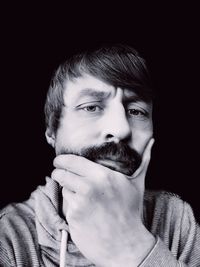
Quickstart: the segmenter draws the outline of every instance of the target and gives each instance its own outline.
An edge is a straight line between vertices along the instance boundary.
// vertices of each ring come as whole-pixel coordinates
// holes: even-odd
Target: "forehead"
[[[95,77],[88,74],[84,74],[80,77],[76,78],[75,79],[66,81],[64,93],[64,103],[68,103],[73,102],[81,98],[88,97],[86,96],[94,97],[102,99],[106,99],[110,97],[115,96],[117,89],[117,88]],[[136,100],[141,100],[138,95],[134,92],[134,89],[123,89],[123,100],[127,100],[127,101],[134,98]]]

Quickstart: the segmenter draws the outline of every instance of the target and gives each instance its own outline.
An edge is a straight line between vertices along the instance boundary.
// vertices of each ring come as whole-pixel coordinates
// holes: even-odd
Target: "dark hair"
[[[81,76],[85,73],[89,74],[116,87],[131,89],[145,101],[150,102],[153,98],[151,82],[145,61],[136,50],[129,46],[125,45],[113,45],[111,46],[103,46],[97,49],[91,51],[87,51],[73,56],[71,57],[58,67],[53,76],[50,85],[47,95],[45,106],[45,113],[46,127],[49,127],[55,134],[59,125],[59,123],[63,105],[64,106],[63,95],[67,80],[72,80]]]

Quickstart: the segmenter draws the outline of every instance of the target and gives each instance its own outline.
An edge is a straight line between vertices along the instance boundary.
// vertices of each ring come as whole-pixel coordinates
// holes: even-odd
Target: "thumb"
[[[150,161],[151,155],[151,150],[153,145],[155,141],[155,139],[153,138],[151,138],[146,146],[146,147],[143,154],[142,159],[142,161],[139,167],[135,172],[131,178],[129,179],[134,179],[136,178],[143,173],[145,175],[146,175],[147,169]]]

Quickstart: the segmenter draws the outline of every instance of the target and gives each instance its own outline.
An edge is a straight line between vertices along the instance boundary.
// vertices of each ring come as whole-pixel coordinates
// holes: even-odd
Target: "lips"
[[[139,166],[141,162],[141,157],[138,152],[134,149],[130,148],[126,143],[122,142],[117,143],[117,144],[113,142],[107,142],[109,143],[105,143],[100,146],[96,147],[96,146],[85,148],[81,150],[80,155],[92,161],[100,164],[111,169],[122,173],[129,176],[133,174]]]
[[[128,170],[127,166],[128,167],[125,161],[118,160],[107,158],[105,159],[97,159],[96,162],[104,166],[116,171],[121,172],[125,174],[129,174]]]

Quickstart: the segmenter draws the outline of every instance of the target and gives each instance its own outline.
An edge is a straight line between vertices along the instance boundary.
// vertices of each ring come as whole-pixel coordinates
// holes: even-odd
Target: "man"
[[[55,73],[48,92],[45,106],[47,142],[55,149],[56,157],[53,164],[55,168],[45,186],[41,186],[31,195],[30,199],[22,203],[10,205],[1,211],[0,218],[0,260],[1,266],[59,266],[127,266],[200,266],[200,232],[199,227],[196,223],[190,206],[174,195],[164,192],[155,192],[145,191],[144,183],[153,143],[152,108],[153,95],[148,72],[144,60],[132,47],[117,45],[99,49],[74,56],[61,65]]]

